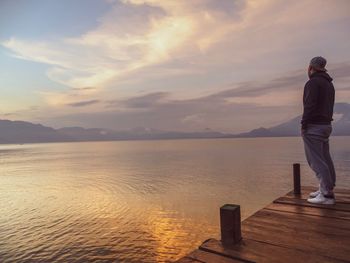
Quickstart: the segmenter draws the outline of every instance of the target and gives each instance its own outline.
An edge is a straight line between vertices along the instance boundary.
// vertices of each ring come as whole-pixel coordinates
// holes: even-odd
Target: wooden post
[[[294,193],[295,195],[299,195],[301,194],[301,190],[300,175],[300,164],[298,163],[294,163],[293,166],[293,173],[294,189]]]
[[[231,204],[226,204],[221,207],[220,208],[220,217],[221,237],[221,241],[223,245],[233,245],[237,243],[242,239],[241,234],[241,218],[240,207],[239,205]]]

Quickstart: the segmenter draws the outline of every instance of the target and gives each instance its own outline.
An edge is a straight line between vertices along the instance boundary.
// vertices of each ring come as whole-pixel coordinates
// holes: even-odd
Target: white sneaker
[[[318,204],[332,205],[335,204],[335,198],[329,198],[325,197],[322,193],[319,193],[316,197],[307,199],[307,200],[309,203]]]
[[[320,190],[316,190],[318,191],[312,192],[308,195],[313,198],[318,196],[320,194]]]

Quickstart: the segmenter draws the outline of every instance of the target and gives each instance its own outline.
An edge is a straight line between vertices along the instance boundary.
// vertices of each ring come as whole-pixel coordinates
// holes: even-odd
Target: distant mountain
[[[80,127],[64,127],[66,128],[57,129],[56,131],[63,136],[70,138],[75,141],[92,141],[109,140],[114,139],[116,136],[115,132],[110,130],[104,129],[95,128],[87,129]]]
[[[29,122],[19,121],[0,120],[0,143],[26,143],[49,142],[55,142],[70,141],[72,140],[69,136],[60,133],[55,129],[38,124],[33,124]]]
[[[86,141],[101,141],[124,140],[144,140],[167,139],[204,138],[230,138],[253,137],[273,137],[296,136],[300,136],[300,125],[301,115],[288,121],[273,127],[267,128],[262,127],[245,133],[235,134],[229,134],[213,131],[208,128],[201,132],[186,132],[164,131],[142,127],[137,127],[129,130],[121,131],[115,131],[107,129],[102,129],[96,128],[88,129],[80,127],[67,127],[59,129],[55,129],[38,124],[34,124],[29,122],[20,121],[0,120],[0,144],[32,143],[49,142],[63,142]],[[336,103],[334,112],[338,115],[337,120],[333,122],[333,135],[350,136],[350,104],[346,103]]]
[[[212,131],[207,129],[202,132],[186,132],[164,131],[141,127],[137,127],[129,130],[121,131],[116,131],[105,129],[94,128],[88,129],[80,127],[67,127],[59,129],[55,129],[38,124],[34,124],[29,122],[20,121],[0,120],[0,144],[11,144],[51,142],[66,142],[89,141],[101,141],[124,140],[138,140],[171,139],[194,138],[216,138],[227,137],[228,134]]]
[[[223,133],[213,131],[193,132],[186,132],[164,131],[142,127],[137,127],[129,130],[121,131],[115,131],[111,130],[94,128],[95,129],[87,129],[79,127],[69,127],[56,130],[59,132],[59,133],[70,138],[72,138],[76,141],[98,141],[121,140],[141,140],[164,139],[171,139],[194,138],[215,138],[224,137],[228,135]]]
[[[341,118],[334,124],[334,134],[337,135],[350,135],[350,104],[346,103],[337,103],[335,106],[335,112],[339,114],[341,114]]]
[[[257,129],[254,129],[249,132],[238,134],[231,137],[277,137],[296,136],[300,136],[300,126],[301,116],[298,116],[288,121],[273,127],[267,128],[262,127]],[[339,115],[338,119],[333,122],[333,130],[332,135],[339,136],[350,136],[350,104],[346,103],[336,103],[334,109],[334,113]]]

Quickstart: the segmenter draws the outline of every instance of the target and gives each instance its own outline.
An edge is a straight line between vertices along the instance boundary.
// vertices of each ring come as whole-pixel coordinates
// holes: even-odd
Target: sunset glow
[[[209,128],[220,131],[237,132],[260,126],[267,126],[300,115],[303,84],[307,78],[305,69],[311,57],[321,54],[327,58],[330,73],[336,77],[336,87],[341,90],[337,95],[339,102],[350,102],[349,77],[342,74],[344,67],[350,68],[349,44],[350,4],[347,0],[326,1],[321,4],[317,1],[298,1],[206,0],[196,1],[149,0],[87,1],[78,5],[66,0],[49,7],[38,0],[28,2],[4,1],[0,3],[2,18],[0,25],[0,56],[1,84],[3,92],[0,110],[0,118],[38,122],[57,127],[72,125],[87,127],[97,126],[119,130],[142,126],[164,130],[197,131]],[[164,93],[162,101],[149,101],[150,107],[141,109],[126,107],[128,100],[146,98],[158,93]],[[209,100],[224,91],[239,90],[242,85],[247,92],[220,100]],[[217,122],[218,108],[236,112]],[[268,118],[262,118],[259,113],[268,106],[273,114]],[[233,125],[245,116],[253,121],[241,126]],[[269,88],[269,83],[277,83],[281,77],[287,79],[277,88]],[[190,122],[192,115],[202,115],[203,122]],[[199,105],[204,96],[208,98],[207,106]],[[187,104],[186,110],[180,110],[176,105]],[[173,117],[172,126],[162,121]],[[249,91],[260,89],[259,95]],[[21,10],[26,13],[26,17],[20,17]],[[139,118],[133,118],[140,111]],[[156,124],[152,118],[159,120]],[[317,12],[313,11],[317,4]],[[121,120],[128,119],[127,123]]]

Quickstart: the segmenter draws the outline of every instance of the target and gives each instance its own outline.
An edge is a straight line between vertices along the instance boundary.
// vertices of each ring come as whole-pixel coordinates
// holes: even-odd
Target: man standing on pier
[[[316,174],[316,176],[319,181],[319,189],[315,192],[310,193],[310,197],[307,201],[311,203],[320,204],[335,204],[335,197],[333,191],[336,179],[336,174],[329,150],[329,137],[332,131],[332,127],[331,123],[332,119],[335,96],[335,90],[331,80],[333,80],[327,73],[325,67],[327,62],[325,58],[319,56],[311,59],[308,69],[308,73],[309,79],[304,88],[303,101],[303,106],[304,110],[301,122],[301,133],[304,143],[305,152],[307,161],[310,167]]]

